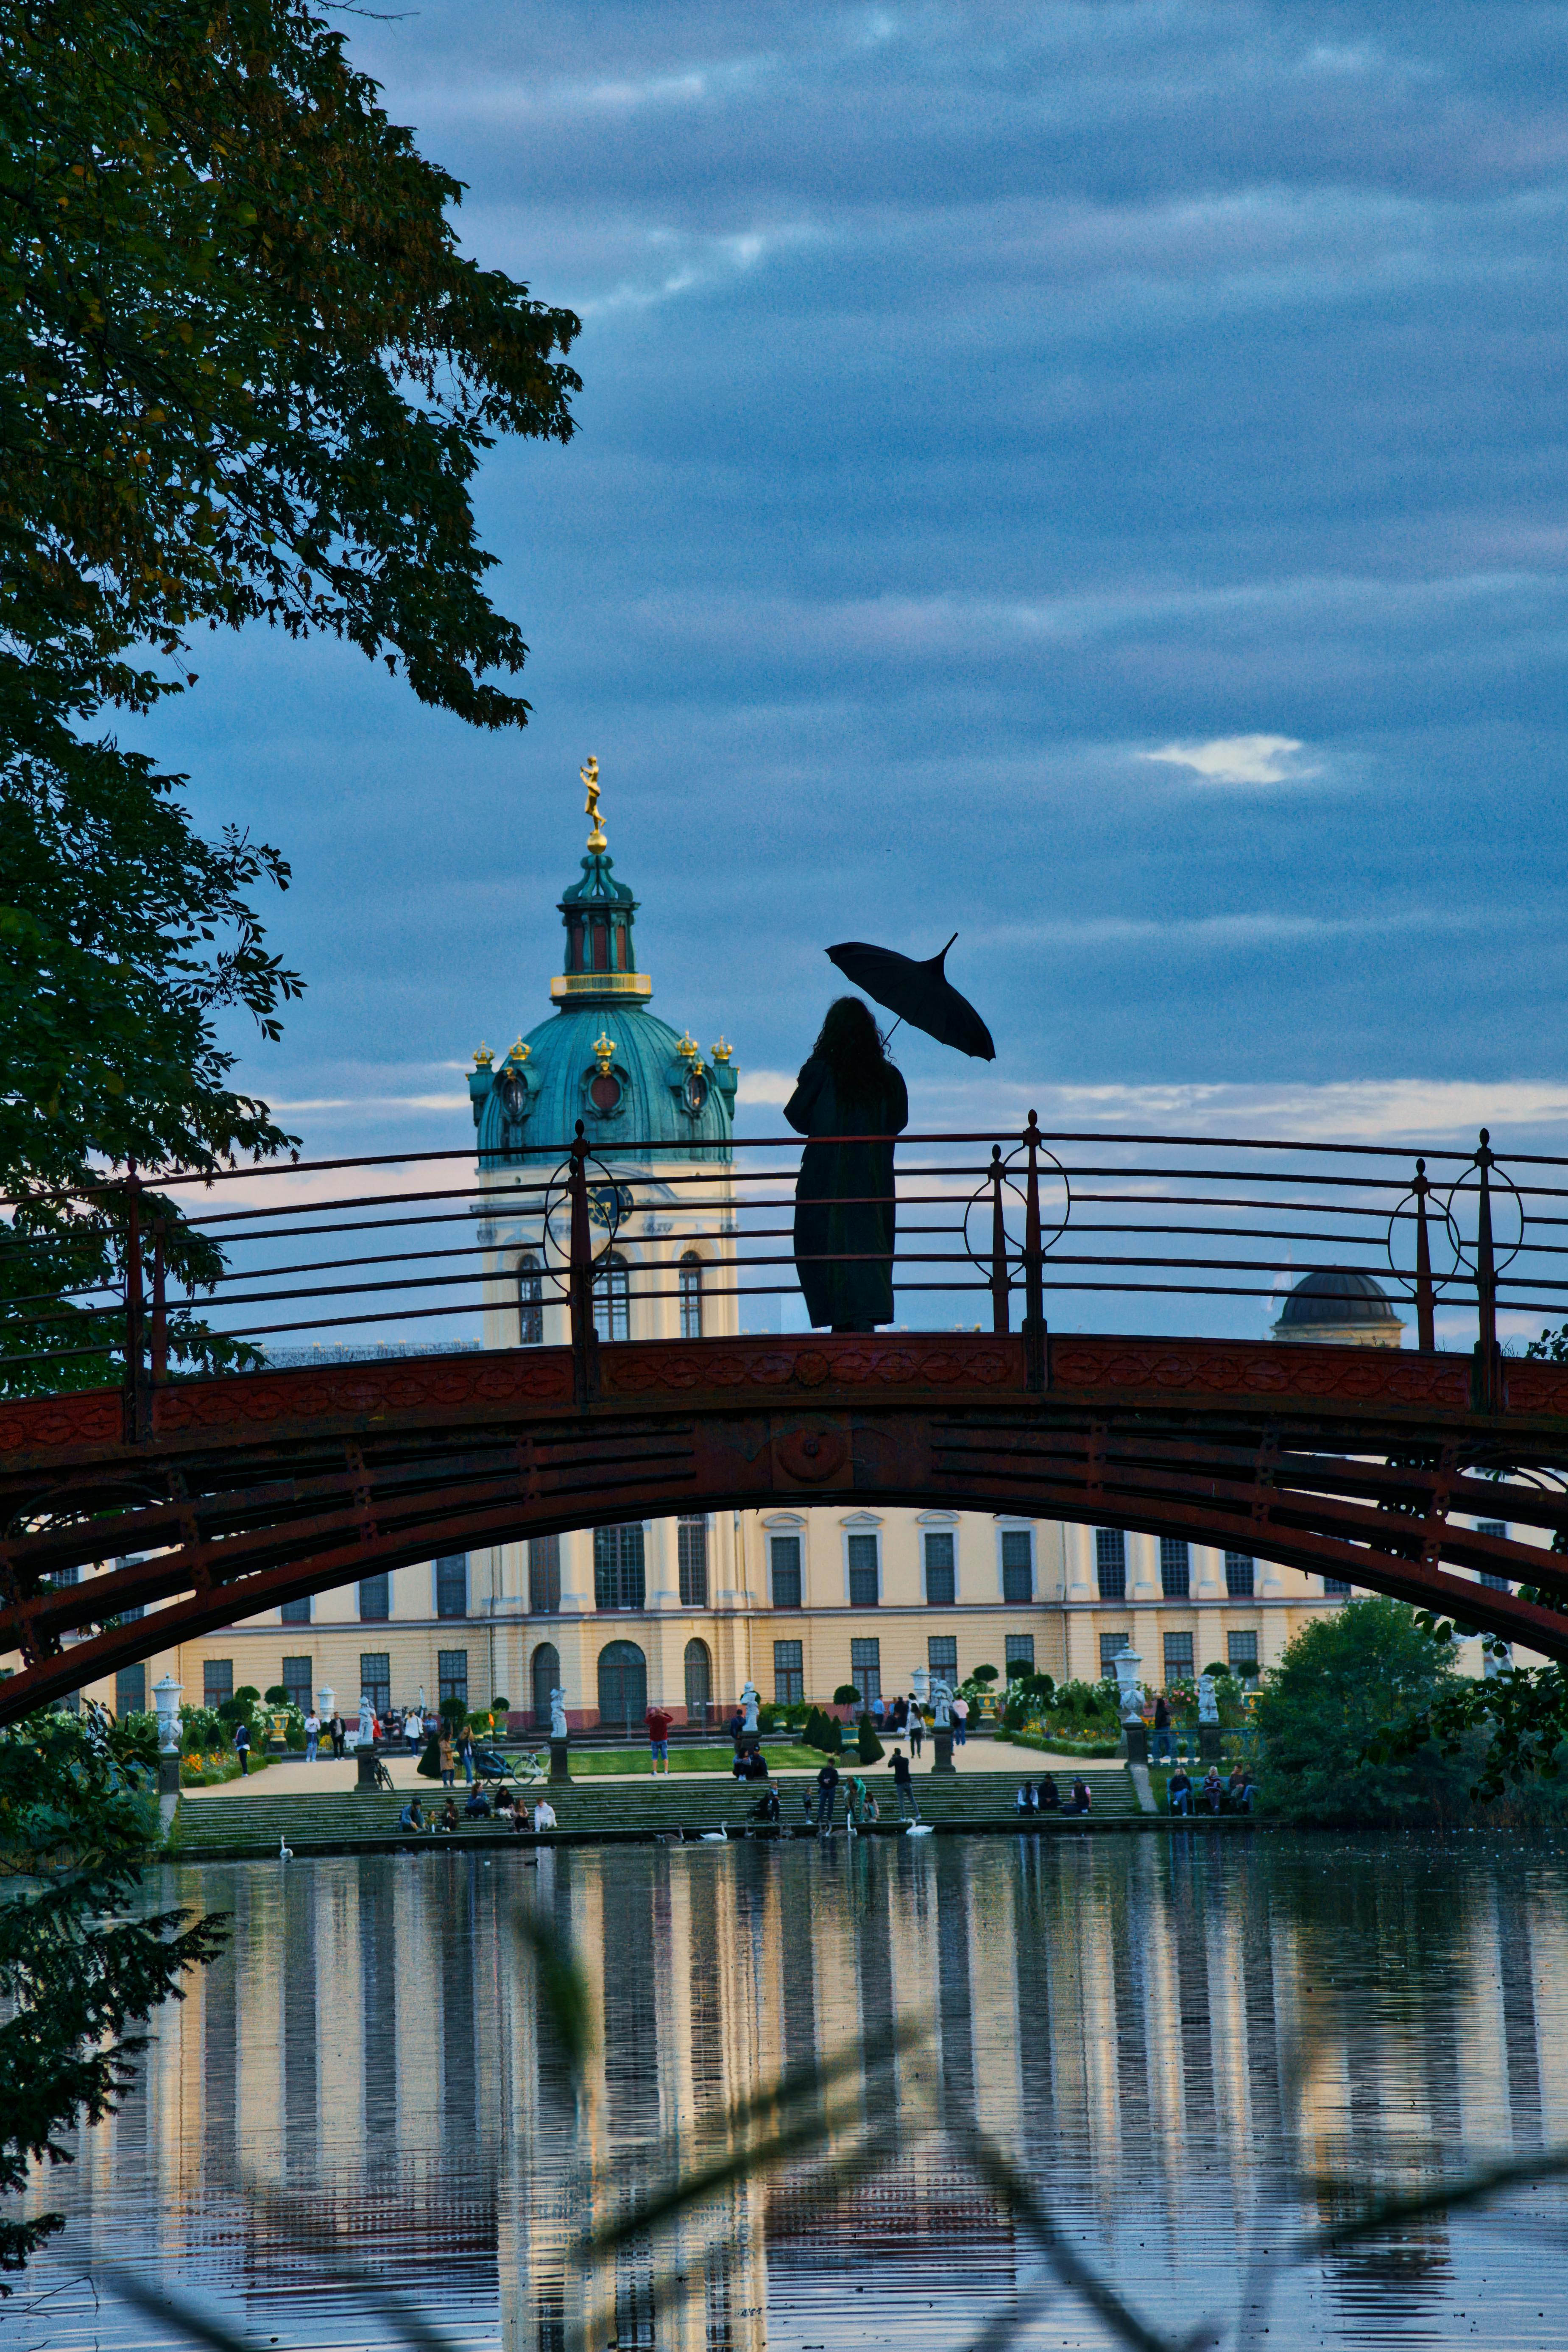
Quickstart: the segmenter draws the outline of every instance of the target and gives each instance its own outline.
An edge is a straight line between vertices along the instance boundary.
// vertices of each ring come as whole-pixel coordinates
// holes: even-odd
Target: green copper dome
[[[636,967],[632,924],[638,906],[628,886],[616,880],[597,809],[597,763],[591,761],[583,773],[595,822],[579,880],[565,889],[559,904],[566,938],[563,972],[551,982],[555,1015],[530,1031],[499,1063],[481,1046],[468,1082],[481,1163],[492,1166],[561,1160],[571,1146],[579,1119],[594,1153],[615,1160],[730,1161],[737,1072],[723,1038],[707,1052],[647,1011],[652,982]]]

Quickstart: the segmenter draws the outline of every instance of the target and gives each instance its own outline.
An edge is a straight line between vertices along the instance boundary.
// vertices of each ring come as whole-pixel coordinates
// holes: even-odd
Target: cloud
[[[738,1082],[737,1095],[740,1104],[779,1107],[787,1102],[796,1085],[796,1079],[788,1074],[764,1069],[751,1071],[742,1070]]]
[[[1216,782],[1271,784],[1295,781],[1316,771],[1288,770],[1281,763],[1304,748],[1298,740],[1272,735],[1254,734],[1213,740],[1189,748],[1174,744],[1140,756],[1150,761],[1189,768],[1206,779]]]

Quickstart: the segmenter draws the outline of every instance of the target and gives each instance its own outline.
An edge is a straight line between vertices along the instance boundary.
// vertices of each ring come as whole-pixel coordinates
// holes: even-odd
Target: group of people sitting
[[[1016,1792],[1016,1811],[1020,1814],[1039,1814],[1086,1815],[1091,1811],[1091,1794],[1087,1782],[1081,1776],[1072,1780],[1068,1798],[1064,1801],[1053,1776],[1047,1774],[1036,1784],[1022,1782]]]
[[[1226,1780],[1222,1781],[1216,1766],[1211,1765],[1201,1785],[1195,1790],[1184,1765],[1178,1761],[1171,1774],[1167,1786],[1167,1801],[1172,1813],[1189,1814],[1199,1807],[1211,1812],[1252,1812],[1255,1791],[1250,1771],[1245,1762],[1238,1759]]]
[[[526,1803],[503,1782],[497,1787],[492,1799],[485,1784],[477,1785],[465,1803],[463,1818],[510,1820],[515,1832],[525,1834],[531,1827],[535,1833],[555,1829],[559,1822],[546,1794],[541,1792],[531,1815]],[[448,1832],[459,1829],[460,1819],[453,1796],[447,1796],[439,1816],[427,1820],[416,1791],[405,1801],[399,1817],[399,1826],[406,1831]]]

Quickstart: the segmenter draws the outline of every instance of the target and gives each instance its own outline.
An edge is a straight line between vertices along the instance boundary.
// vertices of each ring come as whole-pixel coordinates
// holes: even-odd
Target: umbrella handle
[[[902,1023],[904,1016],[900,1016],[886,1034],[883,1041],[884,1048],[889,1043],[897,1029]]]

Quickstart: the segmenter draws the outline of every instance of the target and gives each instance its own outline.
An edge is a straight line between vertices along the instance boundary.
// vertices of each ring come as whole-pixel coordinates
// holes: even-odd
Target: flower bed
[[[181,1788],[199,1788],[224,1785],[240,1777],[239,1760],[237,1753],[229,1751],[206,1754],[195,1753],[183,1756],[181,1763]],[[268,1759],[252,1748],[250,1758],[250,1777],[266,1769]]]
[[[999,1727],[993,1735],[996,1740],[1047,1753],[1066,1755],[1087,1759],[1120,1759],[1122,1752],[1121,1740],[1092,1740],[1055,1735],[1035,1730],[1010,1730]]]

